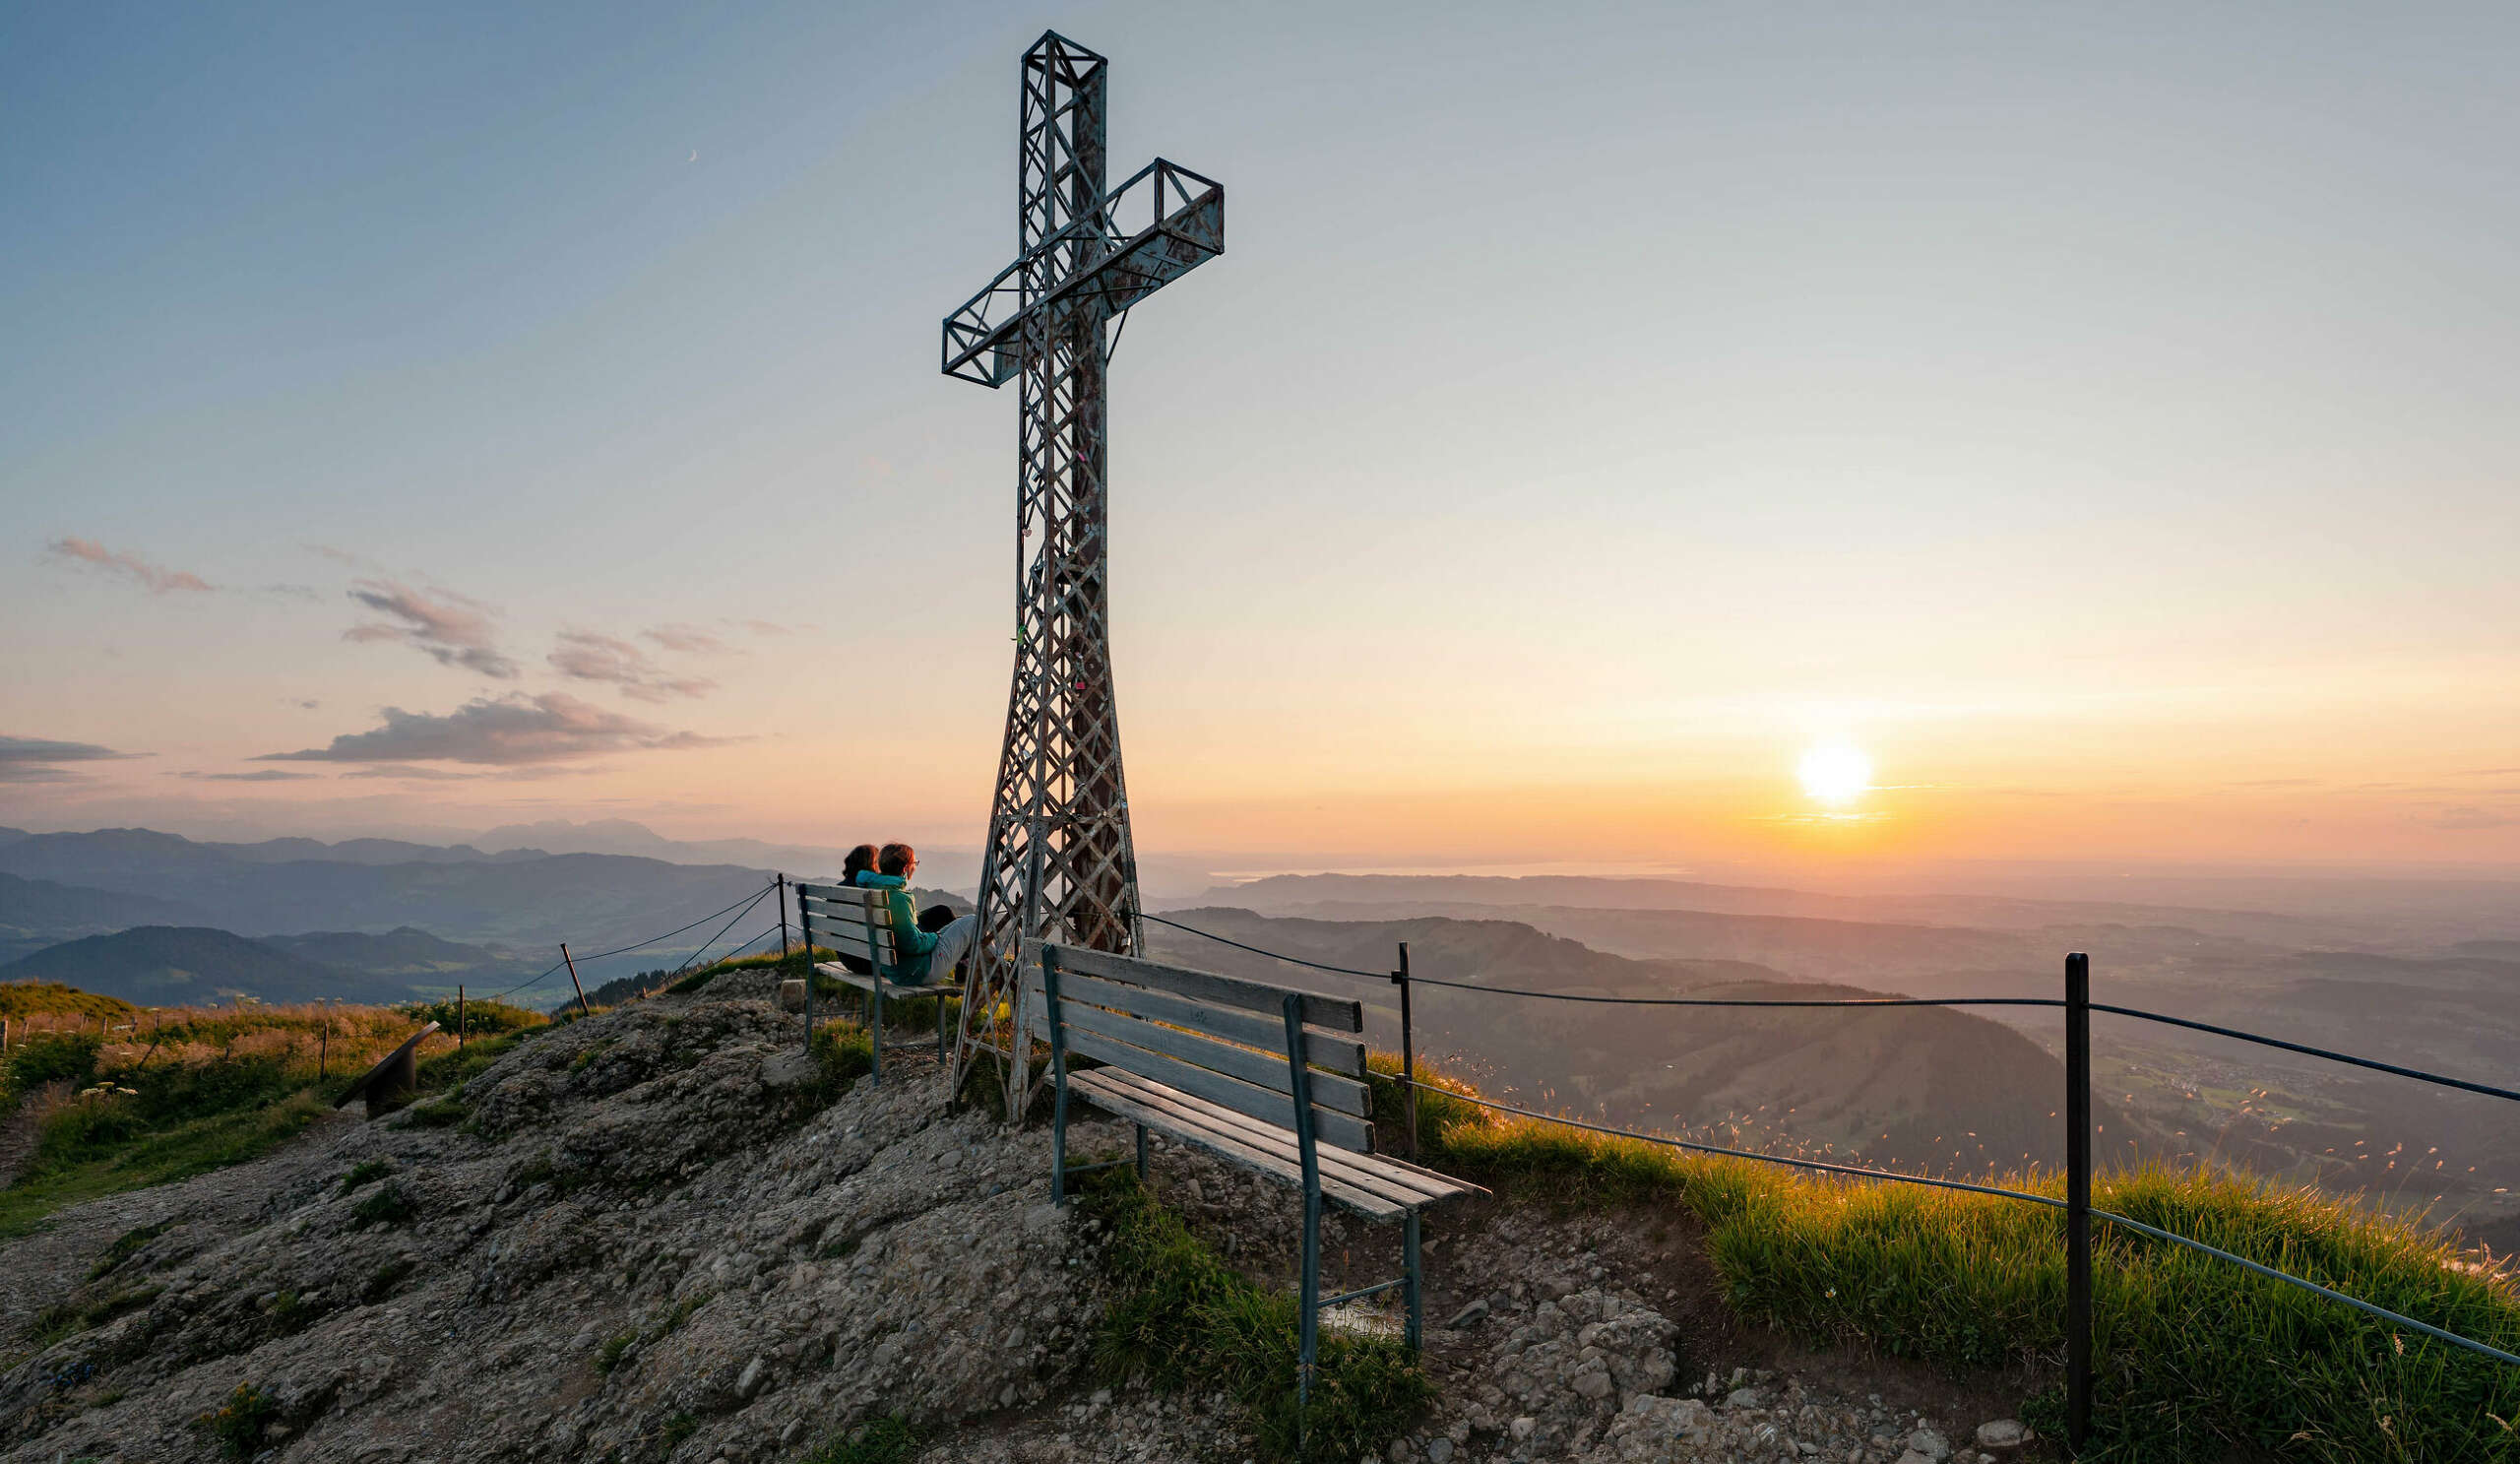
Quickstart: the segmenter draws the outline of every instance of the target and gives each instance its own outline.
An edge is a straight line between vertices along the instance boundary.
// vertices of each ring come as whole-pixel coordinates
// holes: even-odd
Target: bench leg
[[[1413,1208],[1406,1215],[1404,1225],[1404,1293],[1406,1305],[1405,1344],[1414,1355],[1419,1350],[1422,1325],[1422,1295],[1420,1215]]]
[[[1064,1081],[1057,1083],[1054,1096],[1053,1130],[1053,1176],[1052,1198],[1054,1207],[1065,1203],[1066,1153],[1065,1140],[1068,1095]]]
[[[879,985],[870,994],[869,1002],[872,1049],[872,1059],[869,1084],[870,1088],[880,1085],[884,1042],[883,1023],[883,995]]]
[[[1322,1202],[1317,1188],[1305,1193],[1301,1256],[1297,1432],[1299,1452],[1303,1441],[1303,1410],[1308,1406],[1309,1388],[1315,1371],[1318,1334],[1318,1305],[1320,1294],[1320,1226]]]
[[[1149,1166],[1149,1139],[1147,1127],[1142,1123],[1135,1126],[1136,1156],[1135,1160],[1136,1174],[1142,1181],[1147,1177]]]

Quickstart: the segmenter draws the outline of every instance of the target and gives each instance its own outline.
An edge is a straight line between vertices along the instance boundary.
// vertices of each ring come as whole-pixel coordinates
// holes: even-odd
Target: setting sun
[[[1805,794],[1817,801],[1837,806],[1851,801],[1869,788],[1872,768],[1869,759],[1859,750],[1844,745],[1825,745],[1811,748],[1804,753],[1798,764],[1797,775]]]

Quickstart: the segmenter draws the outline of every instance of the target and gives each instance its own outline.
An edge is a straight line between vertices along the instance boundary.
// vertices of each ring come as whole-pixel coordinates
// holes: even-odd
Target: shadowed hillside
[[[1925,1172],[1982,1174],[1990,1167],[2061,1162],[2061,1063],[2019,1031],[1958,1009],[1895,1008],[1858,1011],[1620,1007],[1481,995],[1420,985],[1414,993],[1417,1046],[1515,1104],[1760,1148],[1850,1157]],[[1272,919],[1233,909],[1202,909],[1166,917],[1238,941],[1355,970],[1388,970],[1406,939],[1418,977],[1588,995],[1815,999],[1878,996],[1879,990],[1794,982],[1767,968],[1732,960],[1626,960],[1513,922],[1429,919],[1358,923]],[[1152,923],[1148,939],[1155,958],[1355,995],[1369,1004],[1368,1035],[1378,1046],[1398,1045],[1396,990],[1387,981],[1342,977],[1289,965]],[[2102,1114],[2112,1133],[2124,1131],[2114,1114]]]

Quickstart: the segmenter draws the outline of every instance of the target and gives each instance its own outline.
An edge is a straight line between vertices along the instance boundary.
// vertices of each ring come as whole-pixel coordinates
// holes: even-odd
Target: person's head
[[[852,881],[857,873],[874,869],[878,859],[878,848],[870,842],[853,847],[847,855],[843,870],[844,881]]]
[[[877,866],[880,873],[908,878],[917,865],[917,855],[913,847],[903,843],[888,843],[879,853]]]

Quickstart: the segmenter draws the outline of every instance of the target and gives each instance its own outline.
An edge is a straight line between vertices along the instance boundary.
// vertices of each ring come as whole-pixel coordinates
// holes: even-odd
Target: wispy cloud
[[[89,539],[70,537],[54,541],[46,546],[45,555],[58,561],[91,566],[101,572],[130,578],[157,594],[175,592],[211,592],[214,587],[193,573],[166,568],[132,553],[112,550]]]
[[[188,771],[175,772],[168,775],[188,780],[205,781],[224,781],[246,783],[265,783],[321,779],[325,775],[272,769],[247,772],[210,772]]]
[[[2436,827],[2454,830],[2472,830],[2504,827],[2520,821],[2510,814],[2477,805],[2459,805],[2444,809],[2433,821]]]
[[[516,663],[495,649],[491,627],[492,611],[479,603],[444,590],[421,592],[394,580],[370,579],[355,582],[347,594],[353,601],[402,623],[369,622],[351,627],[344,637],[354,642],[393,641],[414,646],[443,665],[464,668],[498,679],[515,679],[521,672]]]
[[[614,684],[623,696],[647,702],[663,702],[674,696],[697,698],[716,688],[717,683],[707,678],[669,675],[633,643],[596,632],[562,632],[558,647],[548,657],[549,665],[569,677]]]
[[[689,654],[722,654],[729,649],[722,638],[713,633],[698,627],[677,623],[651,627],[640,632],[640,636],[670,651]]]
[[[475,699],[451,714],[439,715],[385,708],[382,726],[367,732],[338,735],[327,747],[265,755],[260,761],[306,761],[379,764],[436,762],[511,767],[626,751],[686,749],[717,745],[724,740],[658,727],[606,710],[566,694],[554,693]]]
[[[142,758],[150,754],[120,752],[97,744],[0,735],[0,783],[46,783],[76,781],[79,776],[58,764]]]

